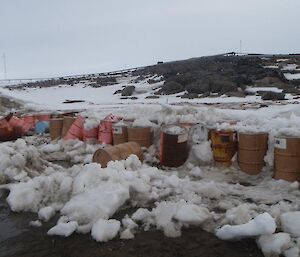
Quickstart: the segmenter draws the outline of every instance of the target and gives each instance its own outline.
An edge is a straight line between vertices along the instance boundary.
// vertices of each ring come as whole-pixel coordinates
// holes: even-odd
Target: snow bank
[[[163,201],[157,204],[156,208],[153,208],[151,212],[144,208],[139,209],[132,215],[132,219],[136,221],[143,222],[146,228],[150,226],[156,226],[157,229],[162,230],[167,237],[177,237],[181,235],[181,229],[183,226],[196,225],[200,225],[212,216],[207,208],[188,203],[182,199],[177,202]]]
[[[200,207],[196,205],[192,204],[188,204],[179,208],[174,217],[177,220],[185,224],[195,225],[199,225],[201,224],[210,217],[210,213],[208,209],[203,207]]]
[[[283,213],[280,217],[282,229],[283,231],[288,233],[295,237],[300,237],[300,211],[296,211],[298,212],[289,212]]]
[[[76,221],[71,221],[67,223],[59,223],[55,226],[50,229],[50,230],[46,233],[51,236],[55,235],[67,237],[71,235],[77,229],[78,225]]]
[[[0,184],[3,183],[23,181],[27,181],[31,177],[38,175],[45,167],[39,151],[33,146],[27,144],[25,140],[19,139],[14,142],[6,142],[0,144]]]
[[[112,220],[110,220],[100,219],[93,225],[92,229],[91,234],[94,239],[99,242],[106,242],[114,238],[118,233],[120,229],[120,222],[117,220],[110,219]]]
[[[271,234],[275,232],[276,226],[275,220],[267,213],[265,213],[257,216],[257,217],[245,224],[239,225],[226,225],[219,229],[217,229],[216,234],[217,237],[223,240],[232,240],[247,237],[251,237],[268,234]]]
[[[258,238],[257,243],[259,248],[261,249],[265,256],[279,256],[285,250],[288,248],[291,242],[291,238],[289,234],[285,233],[275,233],[277,234],[267,235],[263,235]]]
[[[166,236],[173,237],[180,236],[183,227],[198,226],[211,232],[220,227],[216,232],[219,237],[227,240],[250,236],[257,236],[273,233],[276,225],[295,239],[296,233],[291,229],[298,226],[289,222],[298,220],[293,217],[285,221],[283,213],[298,211],[297,207],[300,203],[298,190],[299,184],[272,180],[269,165],[259,176],[251,177],[241,173],[237,167],[223,168],[213,167],[210,163],[212,159],[211,143],[201,136],[191,148],[191,155],[186,165],[176,169],[164,170],[141,163],[136,156],[131,156],[126,160],[110,162],[107,168],[101,168],[99,164],[91,163],[92,154],[100,145],[93,146],[77,141],[58,141],[47,145],[45,138],[34,137],[6,143],[0,145],[1,177],[5,182],[13,183],[4,187],[10,190],[7,200],[12,211],[31,211],[37,213],[38,218],[43,221],[49,220],[55,213],[61,217],[48,234],[67,236],[73,233],[92,233],[99,241],[119,235],[123,239],[132,239],[138,230],[155,228],[163,231]],[[271,166],[273,162],[272,142],[277,134],[290,132],[296,134],[295,129],[300,127],[300,113],[295,106],[288,105],[280,109],[238,111],[218,110],[211,108],[186,108],[155,105],[115,109],[116,115],[124,116],[144,117],[140,124],[147,124],[150,120],[157,119],[159,123],[192,122],[202,121],[205,125],[214,124],[217,120],[231,119],[242,120],[235,125],[229,124],[225,125],[235,129],[269,132],[269,150],[266,158]],[[100,231],[103,225],[111,225],[109,221],[119,209],[129,206],[138,209],[132,216],[125,215],[113,234],[109,234],[105,229]],[[156,144],[146,153],[150,164],[155,160],[156,148]],[[283,248],[283,254],[293,254],[294,250]],[[102,111],[97,114],[95,110],[95,121],[108,110]],[[68,166],[63,167],[60,162]]]
[[[46,206],[48,207],[41,208],[38,213],[39,220],[40,219],[44,221],[49,221],[55,214],[55,210],[50,206]]]
[[[289,80],[299,80],[300,78],[300,73],[294,73],[296,74],[290,73],[284,73],[285,78]]]
[[[120,184],[116,184],[108,182],[94,188],[87,190],[80,194],[73,196],[64,206],[61,211],[61,213],[69,218],[69,220],[76,220],[80,224],[84,225],[89,223],[93,223],[100,218],[107,219],[115,213],[118,208],[124,204],[127,199],[129,199],[129,191],[128,187]]]

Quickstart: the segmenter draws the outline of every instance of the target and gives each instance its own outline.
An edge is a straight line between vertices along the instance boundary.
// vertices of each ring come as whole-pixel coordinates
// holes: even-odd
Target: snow
[[[131,239],[135,238],[134,237],[134,234],[132,233],[130,229],[126,229],[120,233],[120,239],[126,240]]]
[[[295,237],[300,237],[300,211],[296,211],[298,212],[287,212],[282,214],[280,218],[282,226],[283,231],[288,233]]]
[[[59,236],[67,237],[74,233],[78,226],[77,222],[73,221],[71,221],[67,223],[59,223],[55,226],[50,229],[47,233],[50,236],[58,235]]]
[[[272,92],[281,93],[283,90],[276,87],[248,87],[247,86],[246,91],[255,93],[259,91],[268,91]]]
[[[299,257],[300,253],[299,255],[300,252],[298,247],[293,247],[289,249],[284,251],[283,253],[285,257]]]
[[[100,218],[107,219],[114,214],[119,207],[122,206],[129,197],[129,193],[128,186],[124,186],[118,183],[105,182],[101,184],[94,188],[89,189],[85,189],[82,193],[74,195],[64,206],[61,210],[61,213],[69,218],[69,220],[73,220],[77,221],[81,225],[85,225],[94,222]]]
[[[290,70],[296,70],[298,66],[297,64],[289,64],[285,65],[282,69],[283,71]]]
[[[90,108],[81,115],[86,116],[85,129],[93,128],[102,119],[110,113],[125,118],[135,118],[135,126],[149,126],[157,128],[164,124],[193,123],[201,123],[189,137],[190,155],[186,164],[179,168],[164,170],[156,168],[159,139],[159,135],[154,133],[155,140],[153,146],[145,151],[145,162],[141,163],[136,156],[131,156],[126,160],[110,162],[106,168],[91,162],[93,153],[103,145],[88,145],[79,141],[58,141],[50,142],[47,136],[34,136],[0,144],[0,188],[9,189],[7,201],[11,210],[19,212],[28,211],[36,213],[39,220],[29,223],[33,226],[40,226],[56,214],[59,218],[56,225],[48,231],[49,235],[69,236],[73,233],[90,233],[96,241],[106,241],[119,236],[122,239],[132,239],[139,230],[159,229],[168,237],[180,236],[184,227],[197,226],[216,235],[222,239],[231,240],[246,237],[256,237],[266,252],[279,251],[288,257],[297,255],[300,247],[293,243],[284,244],[290,235],[290,242],[296,242],[299,232],[299,209],[300,203],[298,182],[291,183],[272,179],[273,153],[274,138],[283,134],[288,135],[299,136],[300,117],[299,102],[291,99],[284,103],[266,103],[270,107],[260,108],[260,103],[264,103],[259,96],[251,96],[244,98],[221,97],[189,100],[184,106],[177,106],[183,100],[172,96],[163,96],[159,99],[143,99],[162,81],[151,85],[142,80],[137,86],[137,104],[133,104],[131,99],[120,100],[118,95],[110,96],[111,92],[128,84],[128,79],[119,80],[117,85],[96,89],[79,85],[82,91],[78,97],[86,97],[86,103],[72,104],[71,107]],[[247,176],[235,164],[229,168],[213,166],[211,143],[207,137],[207,131],[201,128],[206,127],[228,128],[243,132],[269,132],[269,149],[265,158],[267,164],[259,176]],[[27,96],[31,101],[42,104],[46,101],[46,91],[58,94],[59,98],[46,103],[49,108],[68,108],[61,103],[65,94],[75,99],[77,92],[76,87],[63,86],[39,90],[31,89],[10,93],[20,97]],[[124,215],[119,221],[112,220],[120,209]],[[205,106],[200,103],[217,103],[221,105]],[[265,88],[253,88],[249,90],[261,90]],[[279,88],[270,88],[279,93]],[[131,216],[132,208],[137,209]],[[278,233],[274,235],[276,224]],[[153,124],[153,120],[157,121],[159,125]],[[108,96],[102,95],[110,91]]]
[[[259,248],[261,249],[265,256],[278,256],[286,249],[287,249],[291,241],[291,238],[289,234],[285,233],[275,233],[277,234],[267,235],[261,235],[257,241]]]
[[[42,226],[42,222],[40,220],[36,220],[34,221],[30,221],[29,224],[30,226],[35,227],[41,227]]]
[[[211,142],[209,141],[204,141],[204,142],[192,146],[191,153],[191,157],[189,158],[194,158],[194,162],[198,163],[199,164],[208,163],[212,161],[213,159],[213,155],[211,147]]]
[[[300,73],[294,73],[296,74],[288,73],[284,73],[285,78],[289,80],[296,80],[300,79]]]
[[[252,220],[245,224],[239,225],[226,225],[216,231],[216,236],[221,239],[224,240],[232,240],[247,237],[252,237],[262,235],[271,234],[275,232],[276,226],[275,220],[268,213],[264,213],[259,215]]]
[[[10,90],[0,87],[0,93],[4,95],[25,101],[25,109],[48,110],[93,110],[100,109],[113,110],[125,106],[167,104],[182,105],[183,103],[190,104],[224,104],[245,103],[249,104],[253,103],[262,103],[261,96],[231,97],[224,95],[220,96],[191,99],[183,99],[179,97],[182,93],[171,95],[162,95],[157,98],[146,98],[149,96],[153,96],[156,89],[164,83],[164,80],[151,84],[146,81],[156,76],[146,77],[136,83],[132,82],[138,78],[129,73],[127,77],[116,76],[117,84],[95,88],[89,85],[89,82],[83,82],[72,85],[59,85],[54,87],[36,88],[26,88],[23,90]],[[135,86],[136,90],[134,96],[137,100],[132,100],[131,97],[124,99],[118,94],[114,94],[114,91],[121,90],[126,86]],[[95,127],[97,120],[89,121],[85,124],[86,129]],[[66,100],[81,100],[84,102],[67,103],[69,104],[62,103]],[[265,88],[258,88],[255,90],[270,90]],[[287,95],[292,101],[294,96]]]
[[[177,135],[183,134],[187,132],[187,131],[184,127],[173,125],[171,126],[169,126],[165,127],[164,132],[168,134]]]
[[[110,219],[112,220],[110,220],[100,219],[93,225],[92,229],[91,234],[94,239],[99,242],[106,242],[114,238],[118,233],[120,229],[120,222],[117,220]]]
[[[175,215],[174,218],[183,223],[193,225],[199,225],[209,218],[210,217],[210,213],[208,209],[203,207],[200,207],[196,205],[192,204],[181,206]]]
[[[39,219],[47,222],[48,221],[55,215],[55,210],[50,206],[46,206],[48,207],[41,208],[38,213],[38,215]]]
[[[152,127],[157,125],[155,124],[148,119],[144,117],[140,117],[140,118],[135,119],[133,123],[132,122],[132,127]]]

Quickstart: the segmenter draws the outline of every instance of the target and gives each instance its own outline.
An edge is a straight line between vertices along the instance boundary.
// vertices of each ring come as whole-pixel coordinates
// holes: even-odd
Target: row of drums
[[[268,149],[268,133],[239,133],[229,130],[207,130],[204,126],[198,125],[188,128],[182,125],[166,125],[162,127],[160,135],[160,149],[159,156],[161,165],[168,167],[178,167],[184,164],[188,157],[189,153],[188,141],[194,141],[192,137],[196,138],[196,143],[209,139],[211,140],[214,160],[217,164],[224,166],[230,166],[233,157],[237,152],[237,158],[238,164],[241,170],[250,175],[256,175],[260,173],[265,164],[264,158]],[[104,168],[109,160],[119,160],[127,157],[133,153],[142,158],[141,147],[149,147],[152,143],[153,134],[150,127],[132,127],[130,122],[119,122],[104,126],[98,128],[98,142],[102,142],[115,145],[99,149],[94,156],[94,161],[100,162]],[[279,179],[284,179],[290,181],[300,181],[300,138],[296,137],[285,137],[275,137],[274,148],[274,178]],[[50,124],[50,130],[51,138],[64,137],[76,118],[66,116],[62,119],[54,119],[54,126]]]
[[[107,163],[112,160],[117,160],[126,159],[130,154],[134,154],[138,156],[140,160],[143,160],[143,156],[142,147],[149,147],[152,143],[153,134],[150,127],[131,127],[124,124],[120,126],[117,124],[113,126],[113,139],[114,145],[98,149],[94,154],[93,161],[101,164],[102,167],[106,167]],[[166,125],[168,126],[163,126],[160,137],[160,162],[162,166],[171,167],[178,167],[184,164],[188,157],[188,129],[182,126],[172,125]]]
[[[58,118],[50,119],[50,136],[52,141],[58,138],[71,139],[77,139],[86,141],[90,143],[101,143],[115,145],[125,143],[129,141],[133,141],[138,143],[142,147],[149,147],[152,143],[152,139],[153,135],[150,127],[136,127],[130,126],[130,123],[120,122],[115,123],[107,121],[101,121],[100,126],[92,129],[84,129],[83,125],[84,121],[80,116],[74,117],[70,116],[66,116],[62,118]]]
[[[213,154],[215,162],[227,166],[231,165],[231,159],[237,152],[237,158],[238,164],[241,170],[250,175],[256,175],[260,173],[265,165],[265,158],[268,148],[268,133],[236,133],[235,131],[223,130],[220,131],[214,130],[209,131],[212,145]],[[274,138],[274,179],[282,179],[290,181],[300,181],[300,137],[278,136]]]
[[[242,171],[250,175],[256,175],[260,173],[265,165],[265,158],[268,148],[268,133],[245,133],[226,130],[208,130],[203,126],[193,127],[189,129],[181,125],[167,125],[162,127],[160,137],[160,151],[159,156],[161,165],[168,167],[178,167],[184,164],[188,157],[189,153],[188,141],[200,142],[205,140],[210,139],[215,163],[224,166],[231,166],[233,157],[237,152],[237,161],[239,166]],[[274,142],[274,179],[282,179],[290,181],[300,181],[300,137],[277,136]],[[133,147],[140,157],[140,152],[135,145]],[[110,149],[113,153],[116,150]],[[198,140],[193,140],[194,136]]]

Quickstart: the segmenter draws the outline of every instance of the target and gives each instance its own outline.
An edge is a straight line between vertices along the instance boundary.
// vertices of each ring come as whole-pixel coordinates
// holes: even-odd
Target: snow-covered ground
[[[252,95],[244,97],[229,97],[225,95],[191,99],[185,99],[179,98],[187,92],[185,92],[169,95],[159,95],[158,98],[146,98],[153,95],[164,82],[160,81],[152,84],[147,83],[149,79],[156,79],[160,77],[156,76],[150,76],[138,82],[132,82],[139,77],[129,76],[117,78],[117,84],[96,88],[89,86],[89,83],[79,83],[72,86],[68,85],[61,85],[52,87],[38,88],[32,88],[16,89],[10,90],[6,88],[0,88],[0,93],[4,95],[10,96],[27,102],[27,107],[38,109],[62,110],[71,109],[82,109],[115,107],[127,105],[140,104],[170,104],[181,105],[185,103],[195,105],[211,104],[260,103],[264,102],[259,95]],[[117,90],[121,90],[127,86],[135,86],[135,92],[132,96],[125,99],[118,94],[114,94]],[[248,87],[247,91],[251,92],[264,91],[282,92],[282,90],[275,87]],[[296,97],[290,94],[286,94],[287,101],[283,103],[296,102],[300,102]],[[81,100],[85,102],[66,103],[62,103],[67,100]],[[136,99],[131,99],[133,97]]]
[[[284,73],[284,77],[285,75],[286,79],[291,80],[299,80],[300,78],[300,73],[294,73],[296,74],[288,73]]]
[[[27,88],[23,90],[10,90],[0,87],[0,93],[25,101],[28,107],[40,110],[86,109],[82,114],[86,119],[86,125],[97,123],[109,113],[122,117],[136,119],[136,124],[153,124],[148,121],[156,120],[158,125],[154,125],[154,144],[144,152],[145,162],[141,163],[136,156],[131,156],[126,160],[111,162],[106,169],[92,162],[92,155],[101,145],[88,145],[79,141],[57,141],[51,142],[47,136],[34,136],[0,144],[0,189],[9,191],[7,201],[11,209],[18,212],[29,211],[36,213],[38,218],[30,222],[30,226],[40,226],[56,215],[60,216],[57,224],[48,231],[48,236],[57,235],[67,237],[74,233],[89,233],[97,241],[104,242],[116,237],[123,239],[132,239],[139,230],[159,229],[168,237],[180,236],[182,228],[192,226],[199,226],[224,240],[234,240],[246,237],[253,237],[266,256],[283,254],[287,257],[299,256],[300,240],[300,194],[298,181],[293,183],[273,179],[274,136],[282,134],[296,136],[300,136],[300,100],[291,95],[286,95],[289,100],[282,102],[268,102],[263,108],[261,97],[253,95],[244,98],[223,96],[194,99],[182,99],[178,97],[182,93],[151,99],[144,99],[156,91],[163,81],[152,84],[147,83],[149,77],[134,84],[135,77],[120,77],[115,85],[98,88],[93,88],[83,83],[72,86],[60,86],[45,88]],[[213,163],[210,141],[194,142],[190,141],[190,155],[188,160],[182,167],[164,170],[156,167],[159,148],[159,124],[172,124],[179,123],[201,123],[208,127],[231,128],[238,131],[269,132],[269,147],[265,158],[266,164],[262,173],[256,176],[250,176],[242,172],[235,162],[230,168],[216,167]],[[135,100],[129,99],[120,99],[120,95],[112,94],[128,85],[136,86]],[[248,87],[248,91],[255,92],[262,90],[278,92],[283,91],[275,87]],[[129,212],[121,220],[113,219],[114,214],[121,209]],[[84,100],[84,103],[63,104],[64,100]],[[217,123],[224,120],[237,122]]]
[[[127,160],[111,162],[106,169],[91,162],[93,153],[102,145],[90,145],[77,141],[60,141],[50,143],[48,137],[32,136],[12,142],[2,143],[0,147],[0,172],[1,188],[9,190],[7,200],[11,209],[18,212],[29,211],[37,213],[37,220],[33,220],[29,225],[38,226],[51,219],[57,213],[60,217],[56,225],[48,231],[49,235],[69,236],[73,233],[90,233],[96,241],[106,241],[116,237],[123,239],[133,239],[135,234],[140,230],[159,229],[168,237],[180,236],[182,227],[199,226],[225,240],[234,240],[245,237],[256,237],[259,246],[268,257],[270,253],[299,252],[299,236],[296,228],[300,225],[300,198],[299,183],[272,179],[273,171],[273,149],[271,145],[265,158],[267,163],[262,173],[257,176],[249,176],[242,172],[235,163],[231,168],[215,167],[212,162],[212,152],[208,141],[191,145],[190,157],[184,166],[176,169],[163,170],[152,166],[156,161],[159,143],[157,136],[153,145],[145,153],[145,163],[141,163],[136,156],[130,156]],[[197,108],[155,104],[151,105],[129,106],[112,110],[115,115],[140,119],[139,123],[155,119],[160,123],[199,122],[209,125],[225,119],[241,120],[235,125],[223,123],[219,127],[235,126],[237,130],[266,131],[270,133],[269,141],[274,140],[274,135],[280,133],[299,134],[300,120],[300,112],[299,105],[276,106],[254,110],[223,110],[210,107]],[[104,117],[108,110],[101,108],[97,110],[88,110],[82,114],[92,119]],[[119,210],[132,210],[136,211],[131,215],[126,215],[120,220],[112,219],[113,215]],[[67,167],[60,163],[69,163]]]

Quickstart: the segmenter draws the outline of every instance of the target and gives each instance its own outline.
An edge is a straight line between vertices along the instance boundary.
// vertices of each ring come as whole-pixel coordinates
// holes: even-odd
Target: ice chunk
[[[199,178],[203,177],[203,171],[198,167],[193,167],[189,174],[194,177]]]
[[[245,237],[250,237],[274,233],[276,229],[276,224],[274,219],[271,215],[267,213],[264,213],[259,215],[252,220],[245,224],[239,225],[226,225],[219,229],[217,229],[216,234],[217,237],[223,240],[232,240]]]
[[[177,176],[173,174],[173,175],[170,176],[165,179],[165,182],[172,187],[178,187],[180,182],[180,179],[177,177],[179,176]]]
[[[40,220],[36,220],[34,221],[30,221],[29,224],[30,226],[35,227],[41,227],[42,225],[41,221]]]
[[[9,205],[12,210],[17,212],[20,211],[36,211],[39,209],[39,205],[42,199],[42,193],[39,191],[35,189],[35,185],[33,181],[32,180],[27,183],[21,182],[23,183],[16,184],[11,186],[9,196],[7,197],[7,201]]]
[[[96,222],[100,218],[108,219],[110,217],[122,206],[129,197],[129,191],[128,186],[117,183],[108,182],[101,184],[97,187],[86,191],[71,198],[69,202],[67,202],[60,212],[71,220],[76,220],[80,225],[85,224],[92,222]]]
[[[275,256],[275,254],[280,255],[283,251],[283,250],[287,249],[291,241],[291,238],[289,234],[285,233],[275,233],[277,234],[267,235],[263,235],[258,238],[257,243],[260,249],[261,249],[265,256]]]
[[[199,161],[204,162],[208,162],[212,161],[213,157],[211,147],[211,143],[209,141],[205,141],[201,143],[192,147],[192,152],[193,150],[194,154]]]
[[[53,235],[57,235],[67,237],[71,235],[77,228],[78,227],[78,223],[75,221],[71,221],[67,223],[59,223],[55,226],[50,229],[47,233],[47,234],[51,236]]]
[[[237,225],[247,223],[250,219],[251,221],[250,209],[248,204],[243,204],[236,207],[226,211],[226,219],[232,224],[233,224]]]
[[[298,212],[289,212],[283,213],[280,217],[282,229],[283,231],[288,233],[292,235],[294,237],[300,237],[300,211],[296,211]]]
[[[167,202],[163,201],[165,202],[160,202],[155,209],[153,209],[152,213],[154,217],[156,225],[157,228],[163,230],[165,236],[170,237],[177,237],[181,236],[181,224],[173,222],[173,218],[177,211],[179,206],[178,203]]]
[[[129,215],[126,215],[122,220],[122,225],[126,228],[128,228],[132,230],[132,229],[136,229],[138,226],[132,219],[127,216]]]
[[[299,252],[300,254],[299,248],[297,247],[293,247],[289,249],[284,251],[283,253],[285,257],[298,257],[300,256]]]
[[[202,223],[207,219],[210,217],[210,213],[208,209],[203,207],[200,207],[196,205],[192,204],[188,204],[179,208],[179,209],[175,215],[174,218],[186,224],[197,225],[201,224]]]
[[[91,234],[94,239],[99,242],[106,242],[114,238],[118,233],[120,229],[120,222],[117,220],[110,219],[112,220],[99,219],[92,227]]]
[[[146,221],[151,215],[150,211],[144,208],[139,208],[134,214],[133,212],[132,218],[133,220],[138,221]]]
[[[48,207],[45,207],[39,210],[38,215],[39,219],[43,220],[44,221],[49,221],[55,214],[55,210],[50,206],[46,206]]]
[[[129,239],[133,239],[134,237],[134,235],[128,227],[127,229],[125,229],[122,233],[121,231],[120,238],[121,239],[127,240]]]

